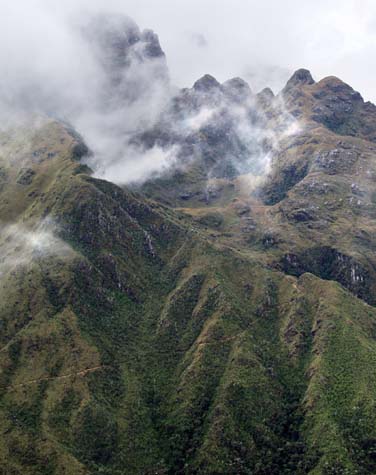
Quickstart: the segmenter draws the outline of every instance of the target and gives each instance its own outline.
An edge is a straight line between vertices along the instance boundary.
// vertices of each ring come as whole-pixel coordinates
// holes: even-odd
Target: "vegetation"
[[[216,183],[218,192],[213,202],[201,202],[194,190],[180,199],[170,195],[162,180],[146,184],[144,190],[127,190],[89,176],[90,169],[77,163],[87,149],[70,129],[54,121],[46,121],[42,126],[1,135],[0,218],[9,225],[0,240],[4,258],[0,265],[0,473],[6,475],[148,474],[183,475],[287,475],[372,474],[376,472],[376,309],[372,305],[376,279],[373,271],[374,197],[370,181],[375,165],[362,139],[345,137],[352,147],[362,149],[363,176],[361,205],[349,200],[358,190],[353,185],[354,157],[326,168],[324,149],[330,151],[339,137],[317,125],[297,143],[285,143],[276,172],[258,195],[244,192],[245,177],[229,177]],[[179,180],[187,187],[203,174],[195,163]],[[317,84],[302,85],[304,94],[317,93]],[[178,210],[150,199],[162,196],[162,202],[180,206]]]

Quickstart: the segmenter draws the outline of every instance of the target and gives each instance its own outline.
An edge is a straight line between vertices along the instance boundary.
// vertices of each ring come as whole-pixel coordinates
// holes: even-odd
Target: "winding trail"
[[[44,381],[48,381],[61,380],[68,379],[74,377],[83,377],[90,373],[91,373],[110,367],[103,365],[98,366],[81,370],[75,373],[71,373],[59,376],[53,377],[46,377],[27,381],[23,383],[11,386],[6,389],[13,389],[18,388],[29,385],[36,384]]]
[[[8,386],[5,390],[12,390],[35,384],[38,384],[45,381],[55,381],[78,377],[84,377],[88,374],[102,370],[112,368],[108,365],[100,365],[93,367],[84,369],[77,372],[70,373],[59,376],[44,377],[26,381],[22,383],[15,385]],[[211,341],[198,341],[194,344],[198,347],[205,345],[214,345],[220,343],[224,343],[235,340],[241,336],[246,332],[244,331],[239,334],[220,339],[218,339]],[[178,350],[178,352],[184,353],[188,351],[189,350]]]

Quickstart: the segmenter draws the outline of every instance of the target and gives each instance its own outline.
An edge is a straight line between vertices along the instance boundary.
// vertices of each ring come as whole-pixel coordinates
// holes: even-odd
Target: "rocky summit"
[[[125,147],[144,156],[172,151],[174,159],[142,180],[113,183],[98,177],[95,146],[85,142],[85,132],[73,123],[40,112],[9,127],[0,123],[0,475],[372,475],[376,468],[376,107],[339,79],[331,76],[315,82],[309,70],[297,70],[278,95],[267,89],[257,94],[239,77],[222,84],[208,73],[189,88],[177,90],[169,82],[165,56],[154,32],[142,31],[129,19],[110,17],[88,22],[81,32],[106,73],[100,111],[105,115],[115,106]],[[132,104],[157,84],[162,84],[165,98],[156,119],[125,131],[122,114],[132,113]],[[122,164],[125,176],[131,166],[128,161]]]

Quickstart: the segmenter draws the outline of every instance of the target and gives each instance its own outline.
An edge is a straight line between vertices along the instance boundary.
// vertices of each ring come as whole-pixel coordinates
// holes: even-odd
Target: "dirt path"
[[[40,383],[46,381],[56,381],[63,380],[71,378],[80,377],[84,377],[88,374],[102,370],[112,368],[108,365],[100,365],[93,367],[84,369],[77,372],[70,373],[59,376],[51,377],[45,377],[26,381],[22,383],[15,385],[10,386],[6,389],[10,390],[20,388],[31,385]],[[234,341],[245,333],[244,331],[236,335],[220,339],[215,339],[211,341],[199,341],[195,343],[198,347],[205,345],[214,345],[231,341]],[[190,350],[188,349],[184,350],[178,350],[178,352],[185,353]]]
[[[13,389],[29,385],[36,384],[37,384],[44,381],[48,381],[61,380],[68,379],[74,377],[83,377],[90,373],[98,371],[102,369],[108,368],[108,366],[102,365],[94,367],[90,368],[89,368],[76,372],[54,377],[46,377],[27,381],[23,383],[17,385],[11,386],[7,389]]]

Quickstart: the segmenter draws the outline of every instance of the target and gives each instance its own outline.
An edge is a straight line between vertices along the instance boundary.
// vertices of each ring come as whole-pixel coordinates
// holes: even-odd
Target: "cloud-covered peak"
[[[258,93],[259,98],[260,97],[262,97],[270,99],[270,100],[274,98],[275,97],[273,92],[271,88],[267,87]]]
[[[252,94],[251,88],[248,83],[239,77],[235,77],[223,83],[222,87],[225,93],[230,96],[234,100],[245,100],[249,98]]]
[[[88,44],[89,49],[101,67],[103,75],[107,83],[100,85],[107,95],[116,96],[116,100],[128,99],[137,100],[140,95],[151,89],[151,81],[169,83],[169,75],[165,55],[160,45],[158,36],[151,30],[141,31],[135,22],[127,16],[108,14],[97,14],[88,20],[82,29],[83,37]]]
[[[101,60],[113,60],[116,65],[125,64],[127,57],[134,46],[138,45],[140,58],[147,59],[166,57],[160,45],[158,36],[153,30],[149,29],[141,31],[138,25],[129,17],[125,15],[108,13],[99,13],[89,17],[88,21],[84,25],[82,29],[84,35],[97,49],[97,53]]]
[[[194,90],[202,92],[208,92],[214,89],[216,89],[220,88],[220,84],[214,77],[209,74],[206,74],[194,83],[194,87],[193,85]]]

